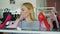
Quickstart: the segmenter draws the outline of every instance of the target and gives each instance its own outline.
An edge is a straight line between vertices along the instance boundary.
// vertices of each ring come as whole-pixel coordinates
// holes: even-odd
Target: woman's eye
[[[20,10],[25,11],[23,9]]]
[[[23,9],[22,11],[24,11]]]

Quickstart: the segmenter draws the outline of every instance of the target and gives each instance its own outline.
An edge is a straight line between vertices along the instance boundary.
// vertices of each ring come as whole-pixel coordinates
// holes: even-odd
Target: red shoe
[[[0,25],[0,29],[3,29],[4,28],[6,23],[7,23],[7,21],[11,20],[11,16],[9,12],[8,15],[6,17],[5,21],[1,24]]]
[[[38,19],[40,23],[40,30],[41,28],[42,24],[41,26],[42,21],[44,21],[44,24],[47,30],[51,29],[50,28],[50,25],[42,12],[40,12],[38,16]]]

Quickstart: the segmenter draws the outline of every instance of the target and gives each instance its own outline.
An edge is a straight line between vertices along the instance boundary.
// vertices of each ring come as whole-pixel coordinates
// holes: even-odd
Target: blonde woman
[[[39,30],[39,25],[38,21],[35,20],[34,12],[34,8],[32,4],[27,2],[28,3],[24,3],[21,7],[21,12],[20,12],[22,17],[25,19],[25,20],[21,22],[21,17],[19,18],[16,19],[18,20],[14,21],[18,23],[18,27],[19,27],[23,30]]]

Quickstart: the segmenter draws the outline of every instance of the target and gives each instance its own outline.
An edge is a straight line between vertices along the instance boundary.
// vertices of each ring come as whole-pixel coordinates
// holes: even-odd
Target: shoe
[[[40,29],[41,29],[43,25],[42,26],[42,22],[44,24],[46,29],[49,30],[50,29],[50,25],[44,15],[43,12],[40,12],[38,15],[38,20],[40,24]],[[44,27],[43,26],[43,28],[44,28]]]
[[[7,14],[6,18],[4,22],[0,24],[0,29],[3,29],[5,26],[7,22],[7,21],[11,20],[11,16],[8,12],[8,16]]]

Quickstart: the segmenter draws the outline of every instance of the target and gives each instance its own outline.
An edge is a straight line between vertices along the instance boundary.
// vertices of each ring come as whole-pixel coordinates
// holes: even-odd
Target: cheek
[[[29,12],[27,11],[22,11],[21,14],[23,17],[27,17],[29,14]]]
[[[24,18],[26,14],[26,12],[22,11],[21,14]]]
[[[24,17],[25,17],[29,16],[29,12],[25,12]]]
[[[25,14],[23,13],[25,12],[21,11],[21,15]]]

